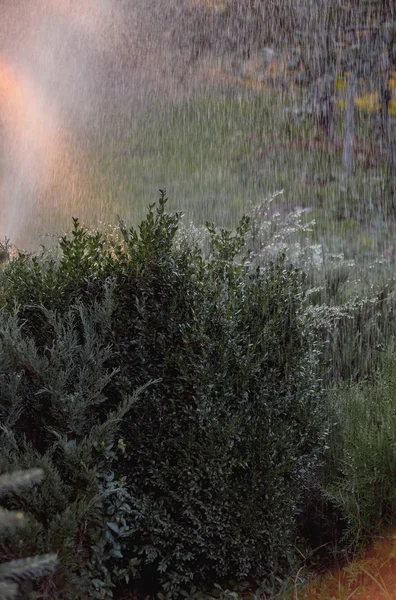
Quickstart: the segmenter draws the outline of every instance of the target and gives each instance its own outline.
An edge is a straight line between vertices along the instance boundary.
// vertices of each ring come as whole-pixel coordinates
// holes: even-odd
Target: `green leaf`
[[[106,525],[114,532],[118,534],[120,533],[119,527],[117,523],[113,522],[107,522]]]

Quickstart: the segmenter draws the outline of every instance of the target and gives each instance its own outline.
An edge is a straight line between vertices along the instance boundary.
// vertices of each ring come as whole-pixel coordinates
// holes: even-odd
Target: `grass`
[[[195,95],[176,102],[153,100],[144,110],[114,109],[108,111],[98,126],[73,140],[74,154],[68,173],[76,173],[77,185],[65,191],[57,179],[48,193],[57,203],[55,211],[48,211],[49,198],[41,210],[38,205],[33,231],[68,228],[71,213],[94,227],[101,221],[114,221],[117,213],[130,222],[138,223],[159,188],[166,188],[170,197],[170,209],[182,209],[186,214],[185,220],[199,224],[209,219],[233,227],[250,203],[256,203],[278,190],[284,189],[283,198],[277,208],[283,213],[298,207],[309,207],[318,224],[312,239],[328,244],[350,256],[365,255],[370,258],[391,246],[394,227],[389,221],[389,214],[393,209],[387,195],[386,180],[382,164],[385,159],[369,144],[372,115],[360,109],[357,120],[358,133],[356,156],[356,173],[350,181],[345,181],[342,174],[342,110],[338,109],[336,142],[332,147],[319,135],[309,118],[300,123],[284,109],[294,103],[299,94],[294,90],[248,89],[240,82],[234,81],[201,96]]]
[[[395,537],[390,535],[378,540],[363,554],[345,566],[325,573],[305,586],[297,587],[293,596],[293,600],[377,600],[381,599],[392,600],[395,596],[396,589],[395,566]]]

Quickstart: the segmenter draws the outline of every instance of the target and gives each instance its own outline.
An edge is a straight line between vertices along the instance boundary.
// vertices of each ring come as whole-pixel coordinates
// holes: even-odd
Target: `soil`
[[[304,590],[295,593],[293,600],[363,600],[396,599],[396,534],[381,539],[371,547],[358,559],[344,567],[325,574],[318,578]]]

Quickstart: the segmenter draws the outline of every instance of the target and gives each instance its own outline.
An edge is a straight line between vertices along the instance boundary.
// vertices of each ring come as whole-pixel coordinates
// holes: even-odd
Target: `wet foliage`
[[[120,543],[108,558],[92,564],[116,570],[110,579],[92,578],[100,598],[112,584],[120,585],[125,577],[145,590],[179,593],[185,586],[204,581],[220,581],[231,577],[264,579],[289,573],[296,560],[295,550],[303,491],[315,486],[314,477],[322,459],[325,431],[317,366],[319,350],[311,315],[304,310],[304,273],[288,264],[282,255],[261,268],[238,262],[249,226],[248,218],[242,219],[235,233],[208,224],[209,252],[207,257],[195,246],[174,243],[180,215],[166,213],[164,193],[156,210],[153,204],[138,231],[121,224],[119,240],[105,240],[100,233],[86,231],[75,221],[72,236],[61,240],[59,260],[20,255],[4,269],[3,326],[3,421],[8,463],[43,467],[47,477],[42,497],[28,500],[37,525],[29,531],[45,549],[48,532],[52,550],[56,541],[59,522],[50,508],[70,515],[69,553],[76,534],[85,557],[90,539],[95,537],[93,503],[101,471],[94,467],[95,443],[106,433],[112,436],[110,408],[124,415],[117,428],[128,453],[108,466],[119,482],[124,476],[127,505]],[[129,400],[129,417],[121,399],[152,380],[156,381],[133,408]],[[71,556],[64,546],[59,565],[71,569]],[[64,292],[56,297],[48,293],[48,277]],[[24,440],[20,455],[11,441]],[[85,474],[75,464],[84,454]],[[120,513],[116,512],[113,530],[118,534]],[[64,504],[70,496],[72,513]],[[85,520],[83,537],[77,533]],[[101,546],[95,543],[96,560]],[[15,312],[11,297],[20,308]]]
[[[373,538],[394,527],[394,396],[396,161],[394,128],[396,111],[396,17],[394,0],[155,0],[85,1],[76,9],[69,0],[26,2],[1,2],[0,39],[0,261],[0,402],[3,470],[44,468],[45,476],[41,488],[8,498],[9,508],[25,505],[32,516],[21,538],[5,538],[1,559],[62,549],[58,571],[34,590],[45,597],[62,593],[71,600],[76,586],[88,597],[150,593],[162,600],[181,595],[186,598],[271,597],[285,589],[293,572],[293,596],[304,597],[298,586],[309,578],[302,565],[320,569],[332,559],[351,557]],[[389,593],[374,557],[371,566],[363,558],[350,573],[371,579],[385,597]],[[158,188],[170,189],[169,214],[165,208],[165,195],[144,214]],[[335,594],[333,585],[320,589],[314,585],[312,598],[327,598]],[[339,578],[338,595],[347,597],[355,590]],[[35,252],[42,235],[50,249]],[[383,567],[391,568],[393,545]],[[128,403],[138,388],[140,401]],[[64,233],[74,215],[73,230]]]

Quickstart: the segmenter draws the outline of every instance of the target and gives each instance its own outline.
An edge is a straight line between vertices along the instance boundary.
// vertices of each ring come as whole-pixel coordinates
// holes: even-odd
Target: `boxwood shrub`
[[[72,303],[78,302],[88,310],[97,310],[106,302],[105,291],[110,277],[114,288],[111,326],[100,332],[101,343],[112,345],[102,370],[119,372],[102,391],[104,411],[115,410],[124,395],[153,380],[157,382],[141,393],[140,400],[124,415],[119,432],[127,451],[111,465],[128,498],[127,535],[107,571],[124,572],[125,561],[133,561],[135,580],[127,584],[140,587],[145,592],[177,593],[190,583],[287,575],[294,563],[299,517],[304,496],[313,488],[324,442],[321,384],[317,372],[319,352],[310,315],[304,308],[304,273],[286,263],[284,256],[261,267],[251,267],[242,254],[250,220],[243,218],[234,233],[208,224],[211,251],[206,255],[192,244],[177,242],[176,234],[181,215],[165,213],[166,195],[162,191],[158,207],[152,205],[137,231],[121,223],[117,236],[88,231],[75,219],[72,235],[62,238],[57,252],[44,252],[39,258],[20,253],[2,272],[0,304],[12,313],[15,303],[26,334],[44,354],[52,338],[42,319],[43,309],[66,315]],[[92,545],[91,529],[88,521],[85,540],[87,551]]]

